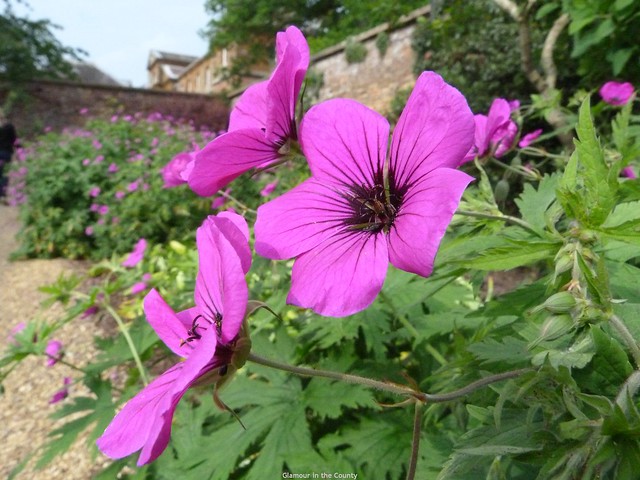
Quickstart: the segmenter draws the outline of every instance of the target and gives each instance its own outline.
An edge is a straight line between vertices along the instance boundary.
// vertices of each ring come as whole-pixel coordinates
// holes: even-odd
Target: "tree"
[[[17,16],[12,7],[10,0],[4,0],[4,9],[0,17],[0,84],[13,89],[19,88],[27,81],[39,78],[68,78],[73,76],[73,69],[68,59],[78,60],[82,51],[74,48],[63,46],[55,37],[51,30],[59,27],[44,19],[35,21]]]
[[[429,2],[424,0],[253,0],[249,3],[245,0],[207,0],[205,6],[213,16],[205,33],[209,37],[211,50],[236,45],[240,47],[241,53],[235,59],[230,71],[232,77],[247,71],[251,65],[273,58],[275,34],[290,25],[297,25],[307,36],[312,52],[325,48],[363,31],[385,22],[393,23],[402,15]]]

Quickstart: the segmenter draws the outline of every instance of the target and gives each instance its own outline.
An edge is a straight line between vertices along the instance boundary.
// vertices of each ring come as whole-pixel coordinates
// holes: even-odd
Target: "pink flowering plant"
[[[128,225],[125,214],[114,224],[114,192],[125,192],[121,203],[160,191],[178,194],[171,215],[197,218],[197,225],[175,237],[157,239],[141,228],[148,218],[134,224],[127,247],[93,265],[86,285],[77,278],[62,278],[45,290],[67,312],[61,322],[30,321],[11,332],[6,355],[0,359],[0,376],[28,354],[57,359],[54,369],[69,368],[90,393],[84,396],[68,383],[40,404],[56,401],[58,417],[77,416],[55,431],[41,458],[42,464],[73,442],[84,428],[90,429],[87,444],[112,460],[103,475],[113,477],[134,469],[145,478],[301,478],[330,471],[334,478],[460,478],[575,479],[634,478],[640,465],[640,347],[638,343],[640,300],[640,183],[630,175],[640,159],[640,125],[633,94],[625,105],[607,106],[581,92],[560,107],[571,128],[558,129],[544,121],[551,99],[495,98],[482,111],[471,111],[464,94],[436,72],[421,72],[395,124],[352,98],[331,99],[314,105],[301,117],[298,99],[308,65],[307,43],[298,29],[291,26],[277,36],[274,71],[266,81],[248,89],[232,111],[229,132],[177,150],[150,176],[131,166],[144,165],[150,151],[127,152],[126,159],[109,158],[110,140],[97,138],[104,161],[87,165],[103,168],[116,185],[94,181],[82,186],[87,209],[97,220],[100,206],[109,205],[105,225],[94,224],[91,238]],[[95,341],[100,354],[86,365],[75,365],[54,344],[60,328],[73,322],[111,324],[118,333]],[[139,142],[160,150],[169,131],[153,131]],[[561,139],[570,129],[571,149]],[[94,199],[87,194],[92,187],[101,187]],[[205,211],[195,211],[193,202],[202,202]],[[83,147],[97,148],[93,138]],[[77,159],[91,158],[84,149]]]

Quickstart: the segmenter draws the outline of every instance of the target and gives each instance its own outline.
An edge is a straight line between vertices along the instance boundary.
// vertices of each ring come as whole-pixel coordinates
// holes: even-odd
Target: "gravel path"
[[[63,378],[67,376],[74,378],[78,375],[68,367],[59,364],[47,369],[44,358],[32,356],[22,361],[3,383],[6,392],[0,396],[0,479],[7,478],[11,471],[31,453],[46,443],[48,432],[61,425],[61,421],[55,421],[48,417],[57,409],[48,403],[52,395],[62,387]],[[54,318],[62,312],[58,306],[43,311],[39,303],[46,297],[37,288],[54,281],[63,273],[83,273],[84,263],[65,260],[33,260],[14,262],[8,262],[8,255],[18,247],[14,237],[19,227],[17,208],[0,205],[0,299],[0,338],[3,344],[12,327],[21,321],[36,318],[45,320]],[[70,450],[39,471],[33,469],[33,461],[17,476],[17,480],[86,480],[105,465],[106,460],[99,455],[95,460],[84,436],[77,441]],[[65,359],[71,363],[81,366],[94,355],[93,336],[102,333],[96,319],[91,317],[83,320],[77,319],[63,327],[55,336],[65,347]],[[83,385],[72,384],[69,398],[88,394]]]

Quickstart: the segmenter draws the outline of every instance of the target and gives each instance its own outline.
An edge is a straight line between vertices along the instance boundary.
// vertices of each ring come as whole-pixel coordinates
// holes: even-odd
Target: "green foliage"
[[[364,61],[367,55],[367,51],[366,46],[350,37],[346,42],[344,52],[347,63],[352,64],[356,63],[360,63]]]
[[[64,46],[56,39],[52,30],[58,28],[48,20],[39,20],[35,21],[16,16],[9,0],[4,0],[4,9],[0,17],[0,85],[5,84],[12,88],[16,88],[27,81],[39,78],[67,78],[73,75],[73,69],[67,58],[78,59],[79,50]]]
[[[387,51],[389,44],[389,36],[386,32],[382,32],[377,35],[375,42],[375,45],[381,57],[384,57]]]
[[[203,145],[205,138],[186,125],[175,125],[162,121],[126,118],[115,121],[92,120],[81,130],[56,134],[50,133],[26,148],[24,161],[15,161],[14,169],[27,169],[26,185],[22,194],[27,196],[21,212],[23,227],[19,235],[21,244],[18,255],[32,257],[105,258],[130,251],[135,242],[142,237],[153,243],[179,238],[196,227],[209,211],[209,201],[198,198],[185,187],[165,189],[159,170],[181,151],[190,149],[192,141]],[[93,189],[100,192],[94,197],[90,196]],[[117,171],[109,171],[114,165]]]
[[[636,82],[640,77],[640,65],[634,60],[638,55],[640,48],[633,38],[640,27],[640,7],[637,2],[629,0],[608,0],[597,2],[587,2],[580,0],[563,0],[561,3],[563,11],[569,14],[571,21],[569,29],[573,44],[571,55],[579,61],[579,74],[593,83],[600,83],[615,76]],[[602,68],[605,60],[606,68]]]
[[[275,34],[290,25],[297,25],[306,34],[312,53],[337,44],[350,37],[386,22],[393,25],[400,17],[425,4],[424,0],[412,0],[406,1],[373,0],[365,2],[357,0],[323,0],[310,2],[299,0],[260,0],[249,3],[239,0],[209,0],[204,4],[213,17],[209,24],[207,33],[212,50],[239,44],[241,48],[234,60],[230,72],[231,76],[237,76],[251,69],[254,65],[270,61],[273,57]]]

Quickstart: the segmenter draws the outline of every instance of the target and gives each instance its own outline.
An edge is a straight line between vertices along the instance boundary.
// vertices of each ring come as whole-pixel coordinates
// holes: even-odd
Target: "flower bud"
[[[552,313],[566,313],[576,306],[576,301],[572,294],[568,292],[560,292],[553,295],[546,300],[542,307]]]
[[[572,317],[566,313],[562,315],[552,315],[547,318],[541,326],[540,335],[528,345],[529,350],[533,348],[543,341],[551,341],[556,339],[569,332],[573,328],[574,324]]]
[[[505,179],[501,179],[496,185],[494,191],[494,197],[497,202],[503,202],[507,199],[509,192],[510,188],[509,183]]]

